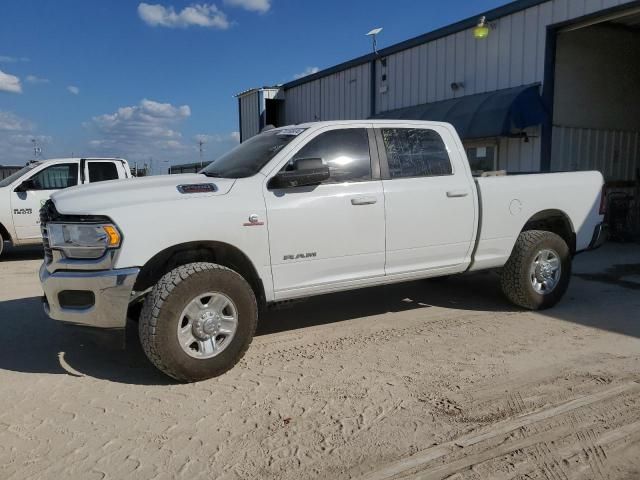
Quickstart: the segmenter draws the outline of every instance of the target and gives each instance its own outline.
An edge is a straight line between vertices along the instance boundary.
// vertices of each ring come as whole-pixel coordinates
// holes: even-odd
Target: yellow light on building
[[[473,30],[474,38],[479,39],[484,39],[488,37],[489,33],[489,27],[486,21],[486,17],[482,16],[479,21],[477,25]]]

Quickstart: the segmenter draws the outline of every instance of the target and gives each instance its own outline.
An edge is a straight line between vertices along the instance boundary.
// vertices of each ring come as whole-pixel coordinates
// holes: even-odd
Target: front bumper
[[[134,284],[139,273],[139,268],[92,271],[58,271],[51,274],[43,263],[40,270],[40,280],[45,294],[44,305],[45,311],[52,319],[73,324],[108,329],[121,329],[126,326],[127,312]],[[73,306],[73,302],[68,299],[81,298],[86,300]]]

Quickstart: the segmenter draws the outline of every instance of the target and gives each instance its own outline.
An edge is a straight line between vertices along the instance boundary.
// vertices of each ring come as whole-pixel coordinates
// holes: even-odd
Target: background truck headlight
[[[108,249],[119,248],[121,241],[121,236],[117,228],[111,224],[77,224],[51,223],[47,225],[50,245],[51,249],[61,250],[67,258],[88,259],[94,259],[102,257]]]

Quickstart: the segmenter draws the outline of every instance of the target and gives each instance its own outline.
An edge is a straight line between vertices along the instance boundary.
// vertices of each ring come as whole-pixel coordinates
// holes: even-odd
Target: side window
[[[367,130],[363,128],[332,130],[319,135],[297,152],[291,162],[285,169],[291,168],[294,162],[300,159],[321,158],[324,164],[329,166],[331,178],[324,183],[338,183],[370,180],[372,176],[371,171],[371,162]]]
[[[69,164],[63,164],[53,165],[44,169],[31,177],[34,186],[33,190],[53,190],[66,188],[77,185],[78,181],[78,164],[74,163]]]
[[[394,128],[392,129],[382,129],[382,134],[385,146],[389,168],[390,178],[418,177],[452,175],[452,166],[444,142],[437,132],[427,129]]]
[[[113,162],[88,162],[89,182],[92,183],[110,180],[114,180],[119,178],[116,164]]]

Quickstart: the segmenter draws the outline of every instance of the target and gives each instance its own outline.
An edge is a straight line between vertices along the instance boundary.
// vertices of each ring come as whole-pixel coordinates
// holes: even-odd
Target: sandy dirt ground
[[[100,342],[88,333],[52,322],[42,312],[36,271],[40,263],[38,251],[10,251],[0,265],[0,479],[246,479],[449,478],[453,480],[504,479],[640,479],[640,246],[607,244],[602,250],[577,257],[570,289],[560,306],[542,313],[523,312],[509,305],[500,295],[496,273],[456,277],[444,282],[417,282],[319,297],[272,312],[262,320],[259,332],[243,362],[222,377],[192,385],[174,384],[153,369],[134,340],[124,352]]]

